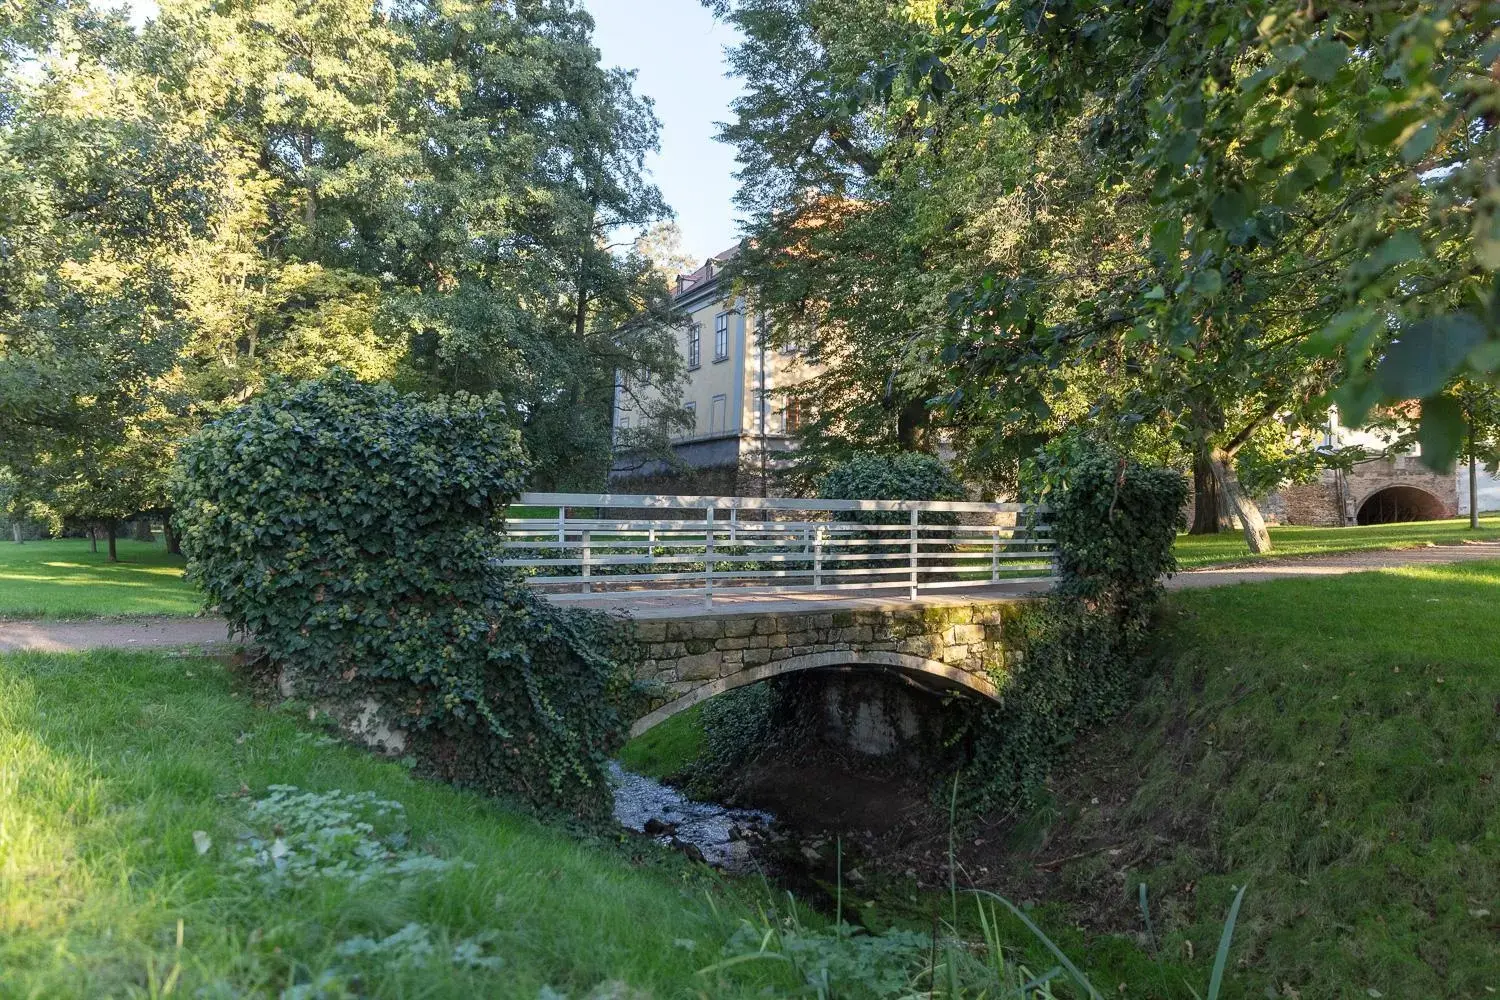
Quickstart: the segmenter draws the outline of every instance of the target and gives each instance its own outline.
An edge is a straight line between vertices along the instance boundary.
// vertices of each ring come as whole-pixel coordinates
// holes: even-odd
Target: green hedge
[[[869,500],[874,499],[945,501],[960,501],[967,498],[963,485],[940,459],[930,454],[915,452],[859,454],[829,471],[818,483],[817,494],[822,499]],[[851,512],[838,515],[838,519],[874,524],[905,523],[906,515],[898,512]],[[938,519],[929,518],[929,523],[943,523]]]
[[[205,428],[183,445],[175,477],[175,504],[189,576],[236,628],[247,629],[275,663],[292,667],[311,696],[353,704],[371,696],[413,733],[413,750],[426,770],[459,783],[519,795],[540,806],[598,815],[609,807],[604,765],[625,734],[620,705],[628,687],[623,660],[632,655],[603,616],[557,608],[530,593],[517,577],[498,569],[504,509],[521,490],[528,469],[518,436],[499,401],[465,396],[421,400],[338,373],[322,380],[277,386]]]

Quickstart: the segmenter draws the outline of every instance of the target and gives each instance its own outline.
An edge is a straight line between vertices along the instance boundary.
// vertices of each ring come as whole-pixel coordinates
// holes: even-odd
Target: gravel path
[[[186,647],[223,648],[235,645],[222,618],[175,618],[104,619],[71,621],[0,621],[0,653],[23,651],[70,652],[99,648],[151,649]],[[1212,567],[1182,572],[1167,582],[1168,590],[1176,590],[1328,576],[1398,567],[1436,565],[1500,558],[1500,541],[1398,550],[1366,551],[1270,561],[1247,565]],[[633,610],[625,594],[612,595],[620,610],[644,612],[643,617],[805,610],[802,605],[835,608],[846,606],[874,607],[911,605],[902,596],[841,598],[832,594],[803,595],[768,599],[764,596],[721,594],[712,610],[704,608],[700,598],[675,602],[682,607],[670,607],[665,594],[658,592],[642,599],[656,603]],[[999,599],[1017,596],[1017,588],[982,588],[921,595],[922,603],[947,604],[976,599]]]

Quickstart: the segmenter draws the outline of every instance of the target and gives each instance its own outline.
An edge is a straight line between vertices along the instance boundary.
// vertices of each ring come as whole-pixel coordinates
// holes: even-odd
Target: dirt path
[[[1437,545],[1419,548],[1354,552],[1271,560],[1262,563],[1208,567],[1182,572],[1166,583],[1170,591],[1244,583],[1329,576],[1400,567],[1438,565],[1500,558],[1500,542],[1476,542],[1456,545]]]
[[[105,619],[70,621],[0,621],[0,653],[21,651],[68,652],[110,647],[128,649],[191,647],[223,647],[232,645],[225,621],[216,617],[194,618]]]
[[[0,621],[0,653],[23,651],[70,652],[100,648],[155,649],[185,647],[229,647],[238,643],[229,637],[226,623],[218,617],[176,618],[104,619],[73,621]],[[1258,564],[1202,568],[1181,573],[1166,583],[1169,591],[1289,579],[1313,578],[1398,567],[1436,565],[1500,558],[1500,541],[1396,550],[1367,551],[1269,561]],[[740,612],[804,610],[802,604],[832,610],[845,606],[873,607],[910,605],[902,598],[843,598],[825,593],[767,599],[725,593],[709,611],[697,597],[680,608],[628,607],[629,600],[619,600],[619,611],[644,612],[643,617],[669,617]],[[978,599],[995,599],[1018,596],[1017,588],[982,588],[920,597],[923,603],[945,604]],[[661,591],[646,600],[667,602]]]

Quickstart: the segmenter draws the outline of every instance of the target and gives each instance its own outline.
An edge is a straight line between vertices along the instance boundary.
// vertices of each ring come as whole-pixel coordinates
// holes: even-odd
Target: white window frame
[[[729,312],[720,312],[715,317],[715,349],[714,362],[719,363],[729,360]]]
[[[710,423],[709,433],[727,433],[727,394],[715,394],[711,400]],[[719,416],[718,426],[715,426],[715,415]]]
[[[687,366],[689,370],[698,369],[701,365],[701,345],[702,323],[693,323],[688,327],[687,350]]]

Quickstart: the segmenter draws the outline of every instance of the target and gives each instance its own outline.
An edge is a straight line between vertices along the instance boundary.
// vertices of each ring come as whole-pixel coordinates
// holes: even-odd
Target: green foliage
[[[963,484],[943,462],[934,455],[917,452],[894,452],[890,453],[868,453],[856,455],[834,467],[818,481],[817,496],[823,499],[884,499],[942,501],[961,501],[967,498]],[[876,524],[905,520],[905,513],[861,512],[839,513],[837,519]]]
[[[558,609],[494,566],[501,552],[502,511],[524,483],[527,462],[497,400],[461,396],[423,400],[337,374],[327,379],[272,389],[206,427],[183,446],[175,496],[189,576],[237,629],[249,630],[271,658],[309,685],[311,695],[351,703],[370,695],[395,719],[415,730],[425,766],[457,782],[522,795],[534,803],[597,813],[607,808],[604,762],[621,740],[623,725],[618,706],[624,683],[616,632],[602,616]]]
[[[1080,734],[1112,717],[1128,703],[1147,635],[1147,625],[1161,590],[1160,577],[1176,569],[1172,549],[1188,487],[1181,474],[1094,452],[1061,469],[1061,486],[1050,499],[1060,581],[1054,593],[1024,608],[1004,639],[1022,654],[996,681],[1002,691],[1000,706],[963,702],[965,739],[959,743],[964,808],[981,812],[1035,801],[1062,749]]]
[[[1135,461],[1098,451],[1085,456],[1064,471],[1062,490],[1052,499],[1051,528],[1056,543],[1061,593],[1092,599],[1106,599],[1129,604],[1148,600],[1160,590],[1160,579],[1176,570],[1173,546],[1177,532],[1184,528],[1183,509],[1187,499],[1187,483],[1182,475],[1172,470],[1146,467]]]
[[[768,746],[773,734],[773,713],[780,686],[771,681],[737,688],[702,703],[699,723],[702,733],[698,756],[687,770],[690,786],[707,794],[716,794],[728,787],[734,776]]]
[[[1495,272],[1500,266],[1500,190],[1490,164],[1500,137],[1489,116],[1500,86],[1492,74],[1500,6],[1463,0],[1310,6],[1290,0],[1225,5],[1196,0],[1174,3],[1168,17],[1150,0],[1040,12],[1035,4],[966,0],[938,14],[939,41],[910,48],[906,65],[928,79],[927,98],[945,100],[955,74],[977,75],[1003,88],[1023,80],[1013,111],[1034,121],[1079,116],[1088,122],[1086,146],[1101,166],[1097,196],[1115,202],[1134,190],[1141,213],[1113,274],[1061,321],[1069,329],[1027,331],[1014,315],[995,325],[1038,351],[1023,366],[1083,350],[1095,357],[1132,350],[1161,375],[1180,365],[1187,378],[1153,382],[1153,394],[1189,406],[1206,388],[1221,404],[1261,395],[1274,411],[1302,407],[1336,385],[1345,419],[1357,424],[1375,403],[1424,398],[1425,460],[1437,468],[1450,467],[1464,435],[1438,394],[1456,373],[1495,381],[1500,327],[1494,309]],[[1199,401],[1199,420],[1211,426],[1219,419]],[[1005,295],[989,297],[986,308],[1004,305]]]
[[[329,739],[311,726],[301,705],[272,711],[244,695],[231,667],[216,659],[99,650],[85,655],[0,655],[0,816],[5,816],[5,860],[0,877],[0,996],[79,1000],[156,996],[219,998],[427,997],[433,1000],[491,997],[710,997],[733,1000],[791,995],[801,983],[783,968],[756,962],[703,976],[742,917],[753,917],[755,888],[714,876],[647,842],[586,837],[481,796],[420,778],[408,768]],[[270,869],[240,867],[251,836],[273,851],[278,837],[300,857],[318,856],[319,875],[308,879],[263,877]],[[384,869],[415,856],[443,866],[404,874]],[[341,862],[362,877],[337,875]]]

